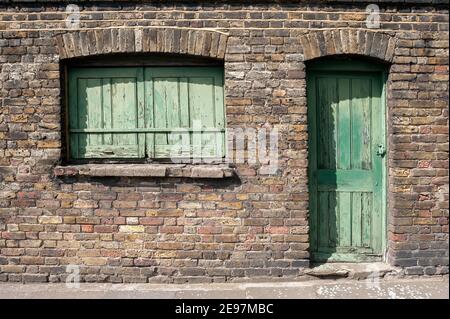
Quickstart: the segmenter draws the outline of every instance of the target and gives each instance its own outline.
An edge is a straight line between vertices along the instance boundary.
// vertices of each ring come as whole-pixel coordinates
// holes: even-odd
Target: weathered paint
[[[384,144],[384,105],[381,101],[382,91],[382,73],[370,71],[345,71],[345,64],[340,64],[341,68],[331,71],[322,68],[310,70],[308,81],[308,94],[310,125],[310,195],[311,227],[311,245],[312,257],[317,260],[340,261],[361,261],[381,258],[384,232],[383,222],[384,218],[383,192],[384,182],[383,173],[384,157],[377,155],[378,145]]]
[[[219,143],[224,143],[224,130],[225,116],[223,98],[223,72],[222,68],[200,67],[173,68],[169,67],[154,67],[145,69],[146,110],[149,115],[148,126],[157,128],[180,129],[175,135],[169,132],[154,134],[147,134],[147,151],[151,157],[164,158],[175,156],[186,157],[214,157],[221,158],[224,154],[223,149]],[[174,153],[174,144],[183,144],[183,137],[190,144]],[[217,129],[217,133],[192,132],[193,129]],[[196,121],[200,126],[196,128]]]
[[[82,68],[70,70],[69,76],[69,108],[70,130],[84,130],[97,129],[95,133],[70,132],[70,142],[71,158],[134,158],[143,157],[144,151],[136,133],[102,133],[108,129],[121,128],[136,128],[142,126],[143,106],[138,102],[142,95],[141,90],[138,89],[143,79],[142,69],[136,68]]]
[[[70,70],[69,81],[69,107],[71,151],[71,158],[142,158],[147,156],[154,158],[167,158],[174,155],[186,157],[223,157],[224,132],[223,73],[222,68],[202,67],[187,67],[183,68],[155,67],[149,68],[131,67],[129,68],[78,68]],[[181,144],[183,134],[188,136],[186,149],[171,155],[174,144]],[[194,133],[194,121],[201,123],[201,129],[216,129],[218,132]],[[201,139],[196,147],[192,146],[196,137]],[[172,134],[172,129],[182,129],[179,134]]]

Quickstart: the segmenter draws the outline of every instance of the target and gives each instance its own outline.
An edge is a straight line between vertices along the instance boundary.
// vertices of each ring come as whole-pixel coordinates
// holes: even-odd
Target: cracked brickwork
[[[302,275],[309,263],[307,167],[308,147],[305,61],[335,54],[362,55],[390,64],[387,88],[388,128],[388,262],[403,267],[406,274],[444,274],[448,271],[448,9],[437,4],[380,4],[381,29],[368,29],[365,24],[367,14],[363,3],[319,4],[305,1],[244,5],[239,3],[202,5],[196,2],[152,3],[145,1],[98,4],[94,1],[78,1],[82,18],[79,29],[67,31],[65,5],[51,2],[0,4],[0,281],[55,282],[66,280],[66,265],[81,265],[81,280],[116,282],[217,282],[243,277],[286,277]],[[236,164],[236,176],[227,178],[195,178],[172,175],[147,177],[55,176],[55,167],[61,163],[63,145],[62,132],[63,89],[61,63],[73,57],[113,53],[132,53],[137,52],[180,53],[223,60],[225,69],[225,101],[228,127],[262,127],[267,122],[279,130],[279,168],[276,176],[262,175],[257,164]]]

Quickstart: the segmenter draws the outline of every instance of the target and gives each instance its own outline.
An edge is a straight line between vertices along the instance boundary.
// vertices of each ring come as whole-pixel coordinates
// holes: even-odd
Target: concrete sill
[[[58,166],[54,168],[54,175],[59,177],[68,176],[81,176],[104,177],[112,177],[116,176],[125,177],[173,177],[196,178],[226,178],[234,175],[234,169],[226,165],[202,165],[180,164],[84,164],[82,165]]]

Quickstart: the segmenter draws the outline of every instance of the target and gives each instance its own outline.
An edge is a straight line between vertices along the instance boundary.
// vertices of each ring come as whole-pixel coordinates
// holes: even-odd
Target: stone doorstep
[[[376,262],[374,263],[327,263],[316,266],[313,267],[304,271],[304,274],[307,275],[319,278],[344,278],[360,280],[371,278],[382,278],[389,274],[394,276],[401,273],[401,269],[382,262]]]
[[[54,175],[59,177],[68,176],[81,176],[104,177],[176,177],[199,178],[223,178],[232,177],[235,173],[234,169],[226,165],[212,165],[172,164],[84,164],[82,165],[58,166],[54,167]]]

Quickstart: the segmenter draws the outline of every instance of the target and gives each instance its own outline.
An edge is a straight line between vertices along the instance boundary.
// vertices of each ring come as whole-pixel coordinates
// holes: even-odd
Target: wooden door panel
[[[351,148],[351,168],[354,169],[372,170],[372,142],[371,144],[372,137],[371,130],[372,132],[372,110],[369,96],[371,95],[372,79],[359,79],[359,80],[351,82],[352,86],[351,88],[352,94],[359,92],[360,96],[353,95],[352,102],[351,142],[350,140]]]
[[[318,191],[318,214],[319,243],[319,247],[325,248],[331,248],[338,247],[342,248],[349,247],[360,247],[368,248],[372,252],[370,245],[372,199],[372,193],[368,192],[348,192]]]

